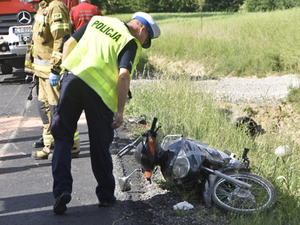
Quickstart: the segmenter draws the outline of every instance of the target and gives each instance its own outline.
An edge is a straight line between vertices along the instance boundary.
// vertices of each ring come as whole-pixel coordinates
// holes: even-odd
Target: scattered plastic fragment
[[[283,157],[290,153],[291,153],[291,151],[289,147],[290,146],[282,145],[284,146],[280,146],[276,148],[274,153],[276,156],[280,156]]]
[[[173,210],[187,210],[194,209],[194,206],[189,203],[185,201],[183,202],[181,202],[173,206]]]

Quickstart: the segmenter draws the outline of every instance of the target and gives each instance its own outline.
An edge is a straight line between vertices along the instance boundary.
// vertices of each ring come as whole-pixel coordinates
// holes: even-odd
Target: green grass
[[[133,80],[131,87],[133,98],[126,107],[126,115],[137,118],[143,114],[147,116],[148,123],[150,123],[153,117],[158,117],[159,125],[163,125],[160,134],[161,141],[166,134],[182,134],[186,137],[196,139],[205,143],[214,148],[221,150],[227,149],[236,153],[240,157],[245,146],[250,149],[249,156],[251,162],[252,172],[264,177],[274,184],[278,192],[277,205],[269,212],[246,216],[228,215],[231,224],[268,224],[272,225],[299,224],[300,218],[300,178],[299,147],[288,135],[280,134],[280,138],[266,128],[267,132],[253,139],[249,138],[246,134],[235,129],[231,121],[230,113],[218,107],[217,103],[208,95],[203,93],[196,82],[191,82],[186,74],[178,71],[179,76],[178,80],[170,79],[170,74],[166,68],[160,68],[153,62],[147,60],[153,57],[170,62],[194,62],[205,69],[207,76],[253,76],[264,77],[271,74],[299,73],[300,45],[300,7],[290,10],[261,13],[203,13],[202,27],[200,13],[169,13],[151,14],[160,26],[162,33],[161,37],[153,41],[153,46],[142,54],[138,69],[145,72],[158,71],[162,74],[161,78],[141,83]],[[284,158],[278,158],[274,155],[274,151],[279,145],[289,145],[293,153]],[[292,89],[287,101],[298,105],[299,89]],[[113,15],[127,22],[131,19],[131,15],[125,14],[123,15]],[[136,133],[142,133],[139,129]]]
[[[131,87],[133,98],[127,105],[125,114],[138,118],[142,114],[146,115],[147,122],[151,123],[153,117],[158,117],[158,125],[162,125],[160,132],[160,141],[166,134],[182,134],[186,137],[196,139],[205,143],[214,148],[221,150],[227,149],[236,153],[239,158],[245,147],[250,148],[249,157],[251,161],[252,172],[264,177],[274,184],[278,192],[277,205],[268,213],[255,214],[246,218],[242,216],[227,215],[232,224],[268,224],[272,225],[279,224],[298,224],[300,217],[299,211],[300,201],[300,180],[299,147],[288,137],[277,138],[272,134],[267,132],[264,134],[252,139],[244,133],[236,129],[231,120],[230,113],[218,107],[215,101],[207,94],[199,90],[199,83],[194,82],[187,78],[182,77],[177,80],[167,78],[150,80],[141,82],[138,80],[132,82]],[[291,155],[284,158],[277,158],[274,154],[275,148],[283,144],[289,145],[293,152]],[[137,134],[143,131],[138,129]]]
[[[145,57],[156,56],[172,61],[194,61],[206,69],[207,75],[220,76],[254,76],[263,77],[271,73],[274,74],[294,73],[299,72],[300,56],[300,8],[295,8],[290,10],[260,13],[203,13],[202,26],[201,24],[201,13],[161,13],[151,14],[160,26],[162,32],[161,37],[153,41],[153,46],[149,50],[145,51]],[[129,21],[132,15],[124,14],[122,15],[113,15],[125,21]]]

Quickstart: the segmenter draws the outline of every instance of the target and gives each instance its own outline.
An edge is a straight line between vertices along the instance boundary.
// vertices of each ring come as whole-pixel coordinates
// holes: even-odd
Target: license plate
[[[13,33],[15,34],[30,33],[32,28],[32,26],[21,26],[17,27],[14,27],[13,29]]]

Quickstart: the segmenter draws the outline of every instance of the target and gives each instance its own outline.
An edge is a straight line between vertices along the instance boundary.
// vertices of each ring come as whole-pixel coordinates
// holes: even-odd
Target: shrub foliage
[[[201,9],[205,12],[219,12],[223,11],[232,12],[237,12],[243,5],[243,8],[250,12],[267,11],[271,11],[279,9],[287,9],[300,6],[300,0],[93,0],[92,3],[98,6],[102,9],[105,9],[106,14],[131,13],[138,11],[151,12],[197,12]]]

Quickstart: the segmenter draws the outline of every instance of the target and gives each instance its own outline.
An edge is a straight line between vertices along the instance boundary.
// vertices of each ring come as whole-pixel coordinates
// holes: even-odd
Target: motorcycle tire
[[[241,171],[237,172],[232,171],[225,174],[239,180],[252,185],[250,189],[240,187],[237,185],[220,177],[217,178],[214,185],[212,193],[212,202],[219,208],[223,210],[230,211],[235,213],[246,214],[250,214],[254,212],[266,210],[274,206],[277,196],[277,192],[274,186],[266,179],[255,174],[250,173],[245,171]]]
[[[256,135],[258,132],[258,126],[256,122],[252,119],[249,117],[243,116],[245,117],[239,117],[235,120],[235,124],[237,128],[242,128],[246,133],[252,137],[256,136]]]

